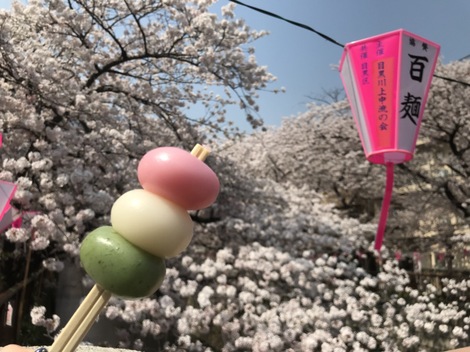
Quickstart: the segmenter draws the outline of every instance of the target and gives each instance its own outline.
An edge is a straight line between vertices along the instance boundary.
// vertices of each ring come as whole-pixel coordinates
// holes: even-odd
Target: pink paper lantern
[[[4,214],[2,218],[0,220],[0,233],[1,233],[5,231],[10,227],[16,228],[20,228],[22,225],[22,216],[19,210],[13,207],[14,206],[9,206],[7,210]]]
[[[387,165],[387,183],[375,248],[380,251],[393,185],[393,165],[411,160],[414,154],[416,142],[432,78],[438,58],[440,46],[432,42],[401,29],[380,35],[346,44],[340,64],[340,73],[356,124],[366,157],[370,162]]]
[[[17,187],[16,184],[9,182],[0,180],[0,220],[2,219],[5,214],[9,211],[10,207],[10,202],[14,195]]]
[[[440,47],[439,45],[401,29],[395,31],[350,43],[345,46],[340,66],[340,72],[343,82],[353,113],[367,159],[371,162],[380,164],[393,163],[401,163],[412,159],[425,105]]]

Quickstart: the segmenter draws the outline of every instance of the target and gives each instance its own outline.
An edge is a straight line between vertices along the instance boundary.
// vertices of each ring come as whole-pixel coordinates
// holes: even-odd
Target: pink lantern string
[[[384,197],[382,203],[381,213],[377,230],[376,235],[374,248],[378,251],[381,249],[383,242],[384,235],[388,217],[389,209],[392,197],[394,181],[394,164],[389,162],[386,166],[386,184],[385,188]]]

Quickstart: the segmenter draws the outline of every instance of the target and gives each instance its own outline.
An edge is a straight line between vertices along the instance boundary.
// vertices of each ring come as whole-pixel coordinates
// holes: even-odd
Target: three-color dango
[[[143,189],[131,190],[117,199],[111,210],[111,226],[104,226],[96,229],[87,235],[81,244],[80,257],[83,268],[95,280],[98,285],[118,296],[129,298],[144,297],[150,295],[158,289],[163,281],[165,273],[165,259],[176,256],[186,249],[192,239],[193,223],[187,211],[205,208],[214,202],[218,194],[220,185],[217,176],[203,161],[209,152],[198,144],[191,153],[175,147],[164,147],[151,150],[141,160],[138,167],[138,179]]]

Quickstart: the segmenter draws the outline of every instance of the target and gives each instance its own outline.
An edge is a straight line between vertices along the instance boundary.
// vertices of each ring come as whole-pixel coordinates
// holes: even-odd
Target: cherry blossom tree
[[[470,113],[470,106],[467,96],[470,88],[466,85],[435,78],[431,89],[425,124],[423,130],[423,139],[420,147],[422,156],[416,164],[410,164],[408,168],[404,168],[407,173],[413,176],[423,193],[426,193],[428,207],[434,210],[433,219],[428,224],[428,229],[436,231],[440,230],[445,231],[448,238],[440,239],[441,243],[450,250],[468,244],[468,220],[470,213],[467,205],[470,198],[470,189],[468,185],[470,160],[469,143],[470,128],[467,119]],[[470,61],[465,60],[438,67],[437,75],[451,78],[458,81],[467,82],[470,69]]]
[[[253,127],[260,126],[261,120],[255,117],[257,92],[275,79],[265,68],[257,64],[251,43],[267,33],[252,30],[233,14],[234,4],[223,5],[220,15],[209,11],[215,0],[177,1],[93,1],[31,0],[27,5],[14,1],[11,11],[0,12],[0,129],[3,136],[0,179],[16,183],[18,187],[12,205],[20,211],[33,211],[39,214],[31,223],[31,228],[9,229],[2,238],[2,260],[13,265],[6,270],[0,288],[1,292],[22,280],[24,262],[17,260],[33,250],[32,268],[42,267],[41,263],[51,270],[60,270],[64,258],[76,258],[80,241],[87,232],[104,223],[109,223],[109,211],[114,200],[127,190],[137,186],[136,168],[138,159],[147,151],[157,146],[170,145],[191,149],[196,142],[206,143],[215,135],[232,136],[239,134],[232,121],[223,121],[226,105],[239,105]]]
[[[399,165],[396,169],[395,185],[388,230],[395,243],[406,243],[407,247],[424,250],[439,242],[449,248],[449,242],[456,243],[465,238],[468,228],[466,224],[468,192],[466,181],[469,175],[465,171],[468,165],[468,124],[464,121],[469,112],[467,94],[468,86],[434,77],[414,159],[410,162]],[[349,215],[365,221],[377,221],[385,182],[384,167],[366,162],[354,123],[346,101],[329,104],[311,104],[306,112],[292,119],[286,119],[280,128],[247,136],[245,143],[250,144],[252,152],[243,153],[243,158],[249,162],[254,173],[282,182],[291,182],[298,186],[307,185],[318,192],[325,193],[326,197]],[[464,81],[470,67],[469,60],[438,66],[438,75]],[[423,241],[422,234],[443,234]],[[231,147],[234,151],[240,146],[235,142]]]
[[[18,189],[13,204],[22,210],[36,210],[49,217],[36,231],[36,238],[43,237],[68,253],[75,253],[82,234],[107,218],[110,206],[116,197],[135,185],[136,160],[151,148],[160,145],[177,145],[189,149],[197,142],[205,142],[211,133],[232,133],[229,126],[221,121],[226,104],[240,104],[247,112],[258,109],[254,100],[258,91],[274,78],[257,63],[248,44],[265,33],[250,30],[242,20],[234,18],[231,4],[224,6],[220,17],[207,10],[214,1],[30,1],[28,5],[14,2],[11,12],[0,13],[1,32],[0,79],[3,140],[1,179],[18,183]],[[189,109],[196,104],[202,104],[210,113],[199,116]],[[261,122],[250,116],[251,123],[255,126]],[[44,249],[46,241],[41,242],[37,249]]]
[[[167,275],[161,288],[151,297],[132,301],[113,298],[103,314],[117,326],[116,336],[104,336],[101,342],[146,351],[398,351],[425,351],[431,348],[446,349],[469,344],[468,292],[470,281],[449,279],[427,282],[415,280],[399,267],[387,245],[377,260],[379,271],[364,270],[357,248],[371,248],[376,222],[370,224],[383,182],[383,170],[365,161],[345,101],[331,105],[312,105],[307,113],[285,122],[279,129],[255,134],[240,141],[220,141],[207,161],[221,179],[222,190],[215,206],[191,214],[196,221],[194,240],[182,255],[167,261]],[[116,198],[127,190],[137,187],[136,164],[145,151],[160,145],[175,145],[188,149],[212,138],[212,134],[232,136],[238,132],[223,120],[225,105],[238,103],[255,127],[256,93],[274,79],[256,63],[250,43],[265,34],[251,30],[233,15],[233,5],[224,6],[220,15],[210,14],[211,0],[117,1],[49,1],[14,4],[11,12],[0,13],[0,121],[4,137],[0,179],[17,183],[19,188],[12,205],[20,209],[38,211],[29,228],[9,229],[1,240],[11,262],[19,263],[30,247],[35,266],[59,271],[66,256],[78,265],[77,255],[81,238],[93,228],[109,222],[109,209]],[[54,338],[59,322],[56,313],[37,304],[30,314],[37,330]],[[423,152],[422,168],[400,170],[397,187],[408,184],[406,177],[423,177],[426,163]],[[203,116],[193,115],[191,107],[205,107]],[[448,89],[442,86],[431,99],[439,99]],[[356,213],[341,210],[361,204]],[[83,285],[93,285],[85,275]],[[455,103],[463,113],[466,105]]]

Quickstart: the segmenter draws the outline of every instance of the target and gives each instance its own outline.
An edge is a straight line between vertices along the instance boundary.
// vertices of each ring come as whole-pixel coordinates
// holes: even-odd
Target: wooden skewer
[[[86,335],[95,321],[97,317],[108,302],[112,295],[112,293],[95,284],[86,297],[70,319],[50,348],[49,352],[74,352],[80,343]],[[197,144],[190,153],[202,161],[206,159],[210,152],[210,150],[206,147]]]
[[[203,146],[197,143],[193,149],[192,148],[191,155],[196,156],[199,160],[204,161],[210,153],[210,149],[207,147]]]
[[[74,352],[78,346],[88,332],[98,316],[111,297],[111,293],[97,285],[95,285],[88,294],[62,331],[51,347],[49,352]]]

